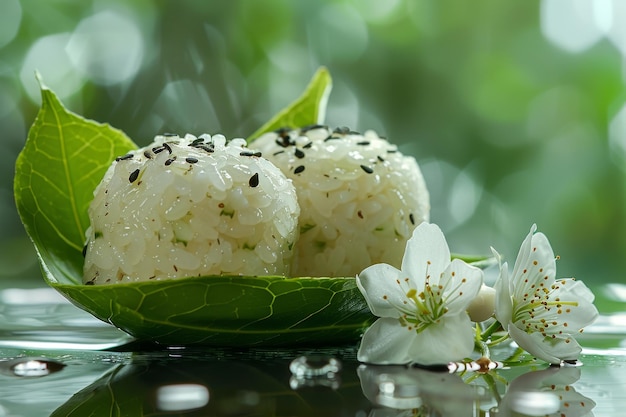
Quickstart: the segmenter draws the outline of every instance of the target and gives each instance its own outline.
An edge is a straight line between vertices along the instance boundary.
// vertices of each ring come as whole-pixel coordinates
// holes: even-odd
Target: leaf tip
[[[41,74],[38,70],[35,70],[35,77],[39,85],[41,90],[49,90],[49,89],[45,84],[43,80],[43,78]]]

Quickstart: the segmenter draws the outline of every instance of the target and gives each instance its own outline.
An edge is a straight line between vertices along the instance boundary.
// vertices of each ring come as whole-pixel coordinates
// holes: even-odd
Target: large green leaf
[[[17,158],[14,185],[15,200],[19,214],[26,229],[36,248],[45,277],[50,283],[81,283],[83,258],[82,253],[86,230],[89,225],[87,210],[92,199],[94,190],[114,158],[137,147],[123,132],[106,125],[85,119],[67,110],[52,91],[41,85],[42,106],[30,130],[24,148]]]
[[[36,248],[46,281],[79,307],[137,337],[167,344],[206,344],[244,346],[252,344],[277,345],[324,343],[356,340],[373,318],[355,283],[355,278],[216,277],[212,276],[110,285],[90,286],[82,285],[83,243],[89,222],[87,212],[94,190],[114,158],[137,146],[120,131],[106,125],[87,120],[66,110],[55,95],[48,88],[42,87],[42,107],[30,131],[26,144],[17,161],[15,179],[15,198],[20,216]],[[303,104],[298,111],[306,112],[312,109]],[[294,115],[294,120],[301,120],[300,116]]]
[[[288,278],[273,276],[251,277],[229,276],[206,276],[174,280],[97,286],[55,285],[57,289],[98,318],[111,323],[140,339],[152,340],[169,345],[204,344],[229,346],[317,344],[347,342],[357,340],[363,330],[373,319],[365,301],[359,292],[354,278]]]
[[[332,86],[332,80],[329,72],[325,67],[321,67],[313,77],[306,89],[300,97],[278,113],[249,137],[248,142],[252,141],[264,133],[284,127],[294,128],[316,124],[324,123],[327,102]]]

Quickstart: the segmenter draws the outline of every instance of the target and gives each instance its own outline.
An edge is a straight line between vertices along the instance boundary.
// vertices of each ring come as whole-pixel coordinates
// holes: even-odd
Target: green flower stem
[[[482,333],[481,337],[482,341],[486,341],[489,340],[494,333],[502,329],[502,325],[497,321],[495,321]]]

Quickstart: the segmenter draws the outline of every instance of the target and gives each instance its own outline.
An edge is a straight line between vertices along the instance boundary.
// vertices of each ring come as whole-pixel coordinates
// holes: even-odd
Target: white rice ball
[[[421,172],[415,159],[401,154],[396,146],[369,130],[364,135],[342,128],[331,131],[328,127],[317,125],[295,130],[282,129],[262,135],[248,146],[260,151],[292,180],[295,186],[301,210],[299,222],[300,236],[296,244],[292,272],[296,276],[354,276],[372,264],[386,263],[399,267],[407,241],[418,224],[429,219],[429,195]]]
[[[298,203],[293,184],[281,171],[257,152],[248,149],[243,139],[227,140],[221,135],[197,137],[187,134],[183,139],[176,136],[157,136],[153,144],[115,160],[94,193],[94,199],[89,208],[90,225],[85,250],[84,281],[87,285],[164,279],[206,275],[290,275],[289,267],[297,234]]]

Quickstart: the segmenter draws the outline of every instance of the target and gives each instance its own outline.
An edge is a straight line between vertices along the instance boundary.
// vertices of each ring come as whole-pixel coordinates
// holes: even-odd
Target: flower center
[[[438,284],[431,284],[431,277],[427,268],[425,281],[423,289],[419,293],[416,288],[411,287],[411,280],[408,278],[396,281],[406,296],[401,305],[394,306],[401,314],[399,320],[402,326],[411,331],[421,332],[430,326],[440,322],[441,317],[445,315],[448,311],[447,304],[463,294],[460,289],[466,281],[465,278],[459,281],[455,287],[449,290],[444,285]],[[454,271],[451,276],[454,277]],[[430,261],[426,264],[430,265]]]
[[[561,335],[570,333],[577,329],[568,329],[567,315],[572,312],[572,307],[578,307],[578,301],[561,300],[558,294],[571,280],[563,280],[555,282],[549,289],[542,287],[537,288],[531,293],[524,294],[521,300],[515,300],[513,312],[513,323],[521,323],[522,329],[529,333],[539,332],[545,337],[557,338]]]

